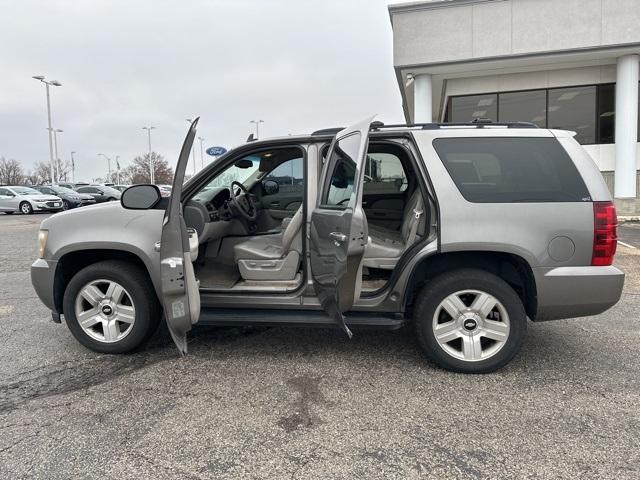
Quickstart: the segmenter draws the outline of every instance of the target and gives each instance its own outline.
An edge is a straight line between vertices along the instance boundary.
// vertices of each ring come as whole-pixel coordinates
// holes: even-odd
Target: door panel
[[[406,192],[399,192],[396,193],[363,194],[363,207],[369,223],[394,230],[399,229],[402,223],[403,216],[406,199]]]
[[[184,142],[176,168],[170,199],[163,220],[162,234],[160,252],[160,261],[162,296],[162,302],[167,323],[170,333],[182,356],[187,353],[187,341],[186,334],[198,320],[200,311],[200,302],[198,286],[191,260],[189,238],[183,215],[181,199],[184,177],[196,130],[198,118],[191,125]]]
[[[352,307],[355,298],[359,297],[360,270],[368,233],[366,217],[362,207],[362,183],[364,175],[363,165],[368,142],[368,133],[373,117],[337,133],[328,152],[326,163],[321,176],[321,184],[317,206],[312,213],[310,229],[310,256],[311,272],[315,291],[322,307],[351,338],[352,334],[345,323],[343,313]]]

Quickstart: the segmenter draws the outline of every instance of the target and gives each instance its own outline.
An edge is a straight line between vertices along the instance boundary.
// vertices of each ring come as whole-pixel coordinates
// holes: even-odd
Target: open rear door
[[[187,341],[186,334],[197,321],[200,313],[200,296],[192,262],[190,256],[189,238],[183,215],[181,199],[184,177],[196,131],[197,118],[191,125],[184,141],[176,167],[170,199],[164,215],[160,251],[162,294],[162,302],[168,327],[172,337],[182,355],[187,354]]]
[[[362,186],[364,175],[364,163],[367,150],[370,125],[374,117],[372,117],[341,131],[335,136],[327,155],[321,178],[316,207],[312,213],[310,229],[310,255],[311,271],[314,287],[322,307],[351,338],[352,334],[345,323],[343,313],[352,307],[353,303],[360,296],[363,254],[368,237],[367,221],[362,206]]]

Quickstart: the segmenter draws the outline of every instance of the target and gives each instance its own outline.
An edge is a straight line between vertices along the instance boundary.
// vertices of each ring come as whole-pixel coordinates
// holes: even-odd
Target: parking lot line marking
[[[628,248],[635,249],[636,249],[636,247],[627,243],[624,242],[620,240],[618,240],[618,243]]]

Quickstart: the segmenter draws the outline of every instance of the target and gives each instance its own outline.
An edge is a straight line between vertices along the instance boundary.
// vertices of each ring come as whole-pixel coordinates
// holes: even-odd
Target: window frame
[[[502,94],[524,93],[538,91],[544,91],[546,99],[545,108],[545,118],[544,125],[539,128],[549,128],[549,92],[553,90],[558,90],[585,87],[596,87],[595,102],[595,143],[584,143],[580,145],[590,145],[615,144],[615,128],[614,131],[614,141],[610,142],[602,143],[601,139],[600,102],[601,88],[612,86],[614,87],[614,92],[617,82],[606,82],[602,83],[595,83],[571,85],[552,87],[537,88],[499,91],[495,91],[457,95],[452,95],[447,97],[444,112],[444,123],[450,123],[454,122],[451,118],[452,112],[452,101],[457,98],[469,97],[483,95],[496,95],[496,106],[497,116],[494,121],[499,124],[500,120],[500,98]],[[640,143],[640,101],[639,99],[638,116],[638,138]],[[615,95],[614,93],[614,112],[615,114]]]

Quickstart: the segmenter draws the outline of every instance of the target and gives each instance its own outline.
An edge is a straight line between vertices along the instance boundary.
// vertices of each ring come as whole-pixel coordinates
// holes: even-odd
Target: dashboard
[[[203,243],[230,235],[247,235],[247,229],[242,222],[235,218],[235,216],[229,206],[229,201],[232,196],[228,187],[222,187],[206,188],[206,187],[193,197],[185,204],[184,211],[184,217],[186,225],[195,229],[198,235],[199,243]]]

